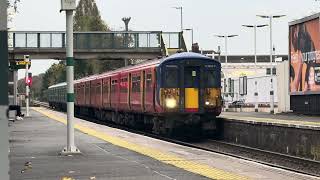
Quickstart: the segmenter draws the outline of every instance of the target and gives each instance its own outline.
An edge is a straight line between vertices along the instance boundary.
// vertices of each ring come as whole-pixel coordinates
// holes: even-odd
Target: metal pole
[[[218,56],[219,54],[218,59],[221,64],[221,48],[222,47],[218,46]]]
[[[181,5],[180,9],[181,13],[181,33],[183,30],[183,7]]]
[[[272,30],[272,17],[271,15],[269,21],[270,19],[270,64],[272,67],[272,61],[273,57],[272,59],[273,54],[272,56],[273,50],[273,45]],[[272,75],[272,72],[271,73]]]
[[[225,62],[227,67],[228,59],[228,41],[227,43],[228,38],[229,37],[225,36]]]
[[[194,43],[194,35],[193,28],[191,29],[192,37],[192,46]]]
[[[74,72],[73,41],[73,10],[66,10],[66,39],[67,37],[66,46],[66,61],[67,67],[66,71],[67,75],[67,147],[62,152],[68,154],[73,153],[80,153],[80,151],[76,148],[74,140],[74,87]]]
[[[228,103],[229,93],[228,95],[229,91],[229,85],[227,73],[226,71],[225,76],[227,84],[226,92],[227,90],[226,98],[225,107],[225,111],[228,112],[229,110],[229,101]],[[226,70],[227,72],[228,62],[228,45],[227,43],[228,37],[226,34],[225,39],[225,64]]]
[[[26,88],[25,86],[26,92],[25,98],[26,108],[26,117],[29,117],[30,116],[29,111],[29,86],[27,82],[26,81]],[[27,54],[24,59],[25,63],[26,61],[25,72],[25,80],[27,81],[28,79],[28,75],[29,63],[28,65],[29,61],[29,57]]]
[[[8,151],[9,147],[8,128],[8,120],[6,115],[6,111],[8,107],[8,43],[7,20],[7,0],[0,0],[0,78],[0,115],[1,113],[0,120],[0,145],[1,143],[0,150],[0,169],[1,179],[5,180],[9,180],[9,168]]]
[[[270,68],[271,68],[270,70],[271,74],[270,78],[271,76],[271,81],[270,98],[270,113],[273,114],[274,114],[274,98],[273,81],[272,79],[273,75],[273,44],[272,40],[273,42],[272,31],[272,20],[273,16],[271,14],[270,16],[270,44],[270,66],[271,64]]]
[[[254,68],[255,66],[255,75],[257,75],[257,40],[256,42],[257,36],[256,38],[257,32],[257,25],[255,25],[254,28],[254,49],[255,63]],[[258,86],[257,88],[258,84],[257,80],[255,80],[255,94],[254,92],[255,100],[255,112],[258,112]]]

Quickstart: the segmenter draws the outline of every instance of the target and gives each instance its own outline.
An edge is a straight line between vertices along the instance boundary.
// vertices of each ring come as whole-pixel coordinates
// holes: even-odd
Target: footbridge
[[[183,32],[141,31],[130,31],[126,32],[122,31],[113,31],[109,32],[74,32],[74,55],[75,59],[84,59],[88,60],[93,59],[100,60],[145,59],[151,59],[172,54],[178,51],[187,51],[186,45],[183,36]],[[33,59],[54,59],[61,60],[65,59],[66,53],[66,36],[64,31],[13,31],[9,33],[9,56],[11,60],[20,59],[27,54]]]

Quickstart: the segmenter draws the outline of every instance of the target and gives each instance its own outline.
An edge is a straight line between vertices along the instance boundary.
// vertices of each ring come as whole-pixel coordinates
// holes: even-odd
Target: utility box
[[[61,0],[61,10],[59,11],[74,10],[76,9],[76,0]]]
[[[289,82],[289,61],[284,61],[282,62],[277,64],[277,75],[278,101],[278,111],[279,113],[288,112],[290,111],[290,101]]]

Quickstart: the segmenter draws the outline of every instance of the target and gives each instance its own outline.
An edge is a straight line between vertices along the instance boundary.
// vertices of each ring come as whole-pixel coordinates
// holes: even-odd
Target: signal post
[[[30,92],[29,85],[30,85],[29,82],[30,84],[29,80],[30,82],[29,77],[29,61],[30,63],[29,55],[25,55],[24,58],[26,71],[25,69],[25,74],[26,90],[25,100],[26,106],[26,117],[29,117],[30,116],[29,111],[29,90]]]

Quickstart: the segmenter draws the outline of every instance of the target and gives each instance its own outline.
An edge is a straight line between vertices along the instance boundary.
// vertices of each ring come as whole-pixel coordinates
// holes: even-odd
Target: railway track
[[[320,177],[320,162],[309,159],[302,158],[279,153],[270,151],[263,150],[231,143],[211,139],[207,139],[200,141],[192,142],[188,142],[174,138],[165,137],[154,134],[150,132],[146,132],[133,129],[110,123],[98,121],[93,119],[89,119],[86,117],[81,117],[93,122],[132,132],[138,134],[158,139],[177,144],[207,151],[225,155],[266,165],[299,173],[314,176]],[[44,107],[49,108],[48,103],[33,101],[34,104]]]

